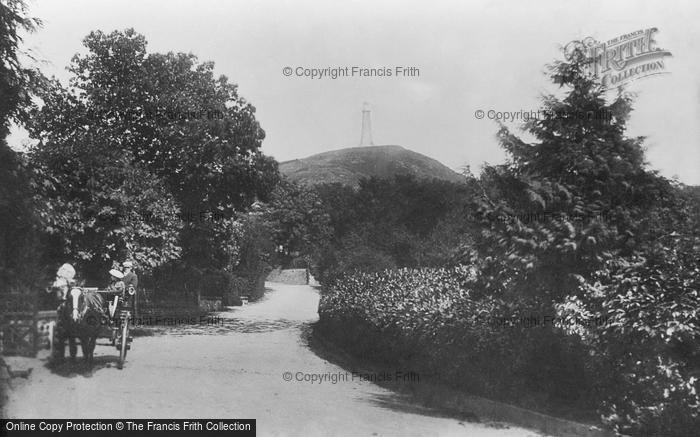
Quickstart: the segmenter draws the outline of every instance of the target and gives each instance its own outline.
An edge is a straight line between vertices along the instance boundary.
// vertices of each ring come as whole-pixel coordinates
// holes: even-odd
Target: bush
[[[698,426],[698,378],[689,375],[687,358],[669,358],[679,343],[654,338],[653,326],[645,327],[643,318],[619,319],[634,313],[617,311],[626,305],[613,302],[608,303],[616,317],[608,317],[604,323],[591,319],[597,314],[580,312],[575,300],[556,306],[550,314],[536,313],[493,297],[477,297],[473,290],[479,283],[472,269],[461,266],[448,269],[401,269],[372,273],[360,272],[339,277],[333,287],[324,288],[319,305],[319,329],[356,355],[413,368],[452,386],[458,386],[473,393],[504,400],[562,415],[589,419],[597,408],[606,424],[625,434],[682,436]],[[664,327],[664,335],[683,337],[684,326],[692,326],[694,315],[678,300],[675,305],[677,325]],[[645,311],[642,297],[626,304]],[[543,316],[557,317],[544,324]],[[664,306],[659,300],[645,305]],[[647,310],[647,318],[656,313]],[[681,314],[691,317],[681,321]]]
[[[448,269],[409,269],[389,270],[377,273],[357,273],[339,278],[333,287],[323,291],[319,307],[320,323],[323,329],[357,354],[391,362],[405,362],[421,368],[422,372],[433,373],[439,368],[437,376],[445,383],[460,386],[473,392],[505,399],[562,399],[574,404],[587,404],[586,395],[590,378],[582,364],[586,352],[579,340],[552,326],[524,326],[517,323],[499,323],[513,318],[514,314],[503,302],[493,299],[475,300],[471,295],[473,275],[469,268],[462,266]]]

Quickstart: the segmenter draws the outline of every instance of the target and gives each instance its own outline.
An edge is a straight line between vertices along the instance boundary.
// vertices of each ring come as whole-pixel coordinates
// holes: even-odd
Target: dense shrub
[[[592,320],[594,315],[575,312],[576,302],[559,305],[553,314],[535,314],[524,312],[502,300],[473,297],[472,289],[476,284],[474,272],[464,266],[448,269],[403,269],[347,275],[337,280],[334,287],[324,289],[319,306],[321,331],[355,354],[396,365],[409,366],[444,383],[475,393],[559,414],[588,419],[595,417],[585,412],[601,411],[603,421],[621,432],[633,435],[684,435],[698,425],[698,381],[673,359],[649,355],[652,329],[646,339],[640,339],[637,331],[625,333],[617,306],[612,312],[619,315],[602,323]],[[667,330],[681,329],[680,325]]]
[[[584,361],[586,352],[578,338],[566,334],[562,327],[553,322],[555,315],[545,324],[543,315],[523,313],[496,299],[473,299],[471,291],[475,284],[474,272],[470,268],[462,266],[446,269],[403,269],[347,275],[337,280],[334,287],[325,289],[322,294],[319,309],[321,328],[358,354],[395,363],[402,362],[418,367],[426,374],[433,374],[443,382],[460,386],[472,392],[504,399],[520,399],[530,406],[554,399],[567,401],[571,405],[590,407],[589,391],[591,378]]]

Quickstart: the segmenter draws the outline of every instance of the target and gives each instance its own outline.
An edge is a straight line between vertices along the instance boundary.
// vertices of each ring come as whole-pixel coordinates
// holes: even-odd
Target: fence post
[[[32,316],[32,334],[33,338],[32,342],[33,352],[33,357],[36,357],[38,353],[39,344],[38,342],[39,338],[38,317],[38,313],[35,307]]]

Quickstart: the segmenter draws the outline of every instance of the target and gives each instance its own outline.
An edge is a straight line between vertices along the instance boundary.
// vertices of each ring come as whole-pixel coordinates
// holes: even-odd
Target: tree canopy
[[[276,162],[259,151],[264,134],[255,117],[255,108],[238,94],[237,87],[224,76],[215,77],[213,62],[200,63],[194,55],[181,53],[147,53],[145,36],[130,30],[109,32],[93,31],[83,40],[88,53],[74,56],[68,69],[72,76],[67,87],[54,79],[40,94],[43,106],[35,111],[28,126],[31,136],[39,142],[30,153],[31,161],[43,180],[40,193],[48,202],[42,212],[48,231],[59,235],[66,254],[76,254],[89,270],[101,271],[113,259],[128,256],[136,258],[145,268],[153,268],[180,256],[188,262],[206,264],[217,255],[217,239],[239,211],[244,210],[257,199],[267,199],[278,178]]]
[[[644,158],[643,139],[624,136],[633,98],[622,91],[609,103],[600,84],[586,73],[584,53],[577,49],[569,59],[551,65],[551,80],[565,90],[565,98],[544,97],[542,118],[529,121],[525,127],[537,140],[527,144],[502,125],[498,137],[509,158],[506,164],[486,167],[481,177],[482,195],[477,204],[476,222],[483,227],[476,239],[474,262],[478,267],[476,294],[499,302],[505,318],[518,314],[551,314],[574,323],[562,329],[581,340],[596,358],[590,363],[599,373],[598,391],[607,395],[603,405],[607,421],[624,432],[676,433],[681,436],[699,416],[692,405],[698,405],[697,379],[690,376],[691,369],[699,367],[697,349],[700,333],[697,310],[700,279],[696,256],[700,241],[692,207],[682,187],[647,168]],[[659,357],[651,363],[641,357]],[[606,323],[587,323],[596,320]]]

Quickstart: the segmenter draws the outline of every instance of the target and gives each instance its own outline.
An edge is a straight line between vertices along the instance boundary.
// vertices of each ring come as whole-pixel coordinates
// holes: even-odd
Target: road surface
[[[215,318],[160,329],[157,335],[135,338],[124,369],[116,369],[116,349],[98,345],[95,351],[96,365],[91,369],[80,369],[80,364],[67,364],[58,369],[49,369],[44,362],[38,362],[28,380],[16,379],[4,412],[10,418],[256,418],[258,436],[456,436],[493,437],[538,436],[535,432],[519,428],[469,422],[413,405],[401,395],[358,377],[354,378],[344,369],[320,357],[308,346],[309,325],[317,320],[318,292],[310,287],[268,283],[268,293],[258,302],[215,314]],[[161,325],[173,320],[159,320]]]

